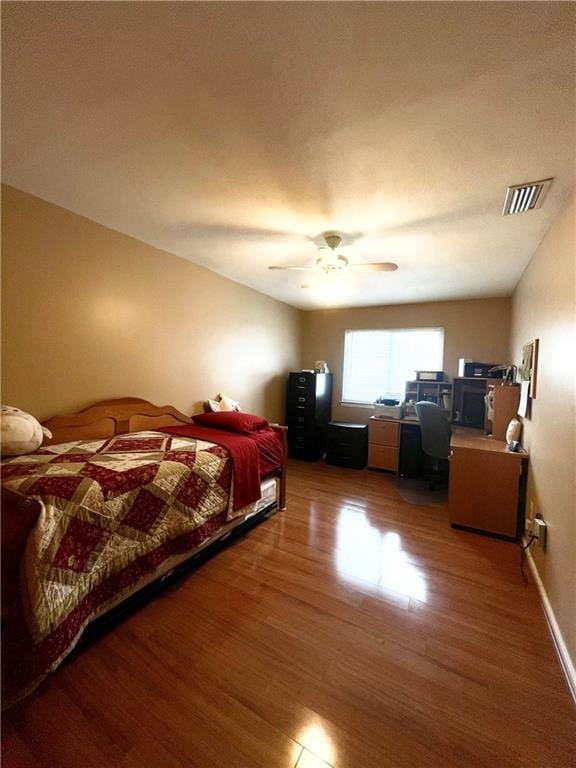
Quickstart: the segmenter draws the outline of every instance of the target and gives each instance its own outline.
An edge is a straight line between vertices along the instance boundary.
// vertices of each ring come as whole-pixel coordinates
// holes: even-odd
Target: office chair
[[[420,424],[422,447],[423,451],[430,459],[425,466],[425,475],[427,474],[430,480],[430,489],[433,490],[438,483],[446,484],[448,480],[448,460],[450,453],[451,428],[441,407],[434,403],[420,400],[415,407]]]

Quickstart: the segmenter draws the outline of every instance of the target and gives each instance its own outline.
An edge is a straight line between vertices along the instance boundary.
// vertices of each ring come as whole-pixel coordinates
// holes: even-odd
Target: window
[[[406,381],[415,379],[415,370],[443,370],[444,328],[421,328],[419,329],[365,330],[345,331],[342,401],[346,402],[371,404],[380,396],[403,399]]]

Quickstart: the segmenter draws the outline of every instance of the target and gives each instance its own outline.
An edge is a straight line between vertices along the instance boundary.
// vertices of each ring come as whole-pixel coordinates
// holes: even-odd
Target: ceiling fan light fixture
[[[348,259],[344,256],[332,252],[329,254],[320,256],[316,261],[316,266],[326,273],[338,272],[347,268],[349,264]]]
[[[342,236],[335,232],[325,232],[322,236],[326,244],[330,249],[334,251],[338,248],[342,241]]]
[[[331,279],[339,277],[347,273],[362,272],[391,272],[399,268],[397,264],[390,262],[360,263],[350,263],[347,257],[337,252],[338,247],[346,236],[334,231],[321,233],[314,241],[320,253],[313,266],[290,266],[272,265],[267,269],[276,270],[291,270],[313,272],[315,271]],[[321,238],[325,244],[320,243]]]

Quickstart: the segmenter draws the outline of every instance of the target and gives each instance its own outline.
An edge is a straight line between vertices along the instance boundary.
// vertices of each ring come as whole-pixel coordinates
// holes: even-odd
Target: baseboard
[[[557,622],[554,612],[531,553],[528,549],[527,554],[527,558],[531,572],[539,593],[543,609],[558,657],[567,682],[568,688],[574,703],[576,706],[576,669],[570,655]]]

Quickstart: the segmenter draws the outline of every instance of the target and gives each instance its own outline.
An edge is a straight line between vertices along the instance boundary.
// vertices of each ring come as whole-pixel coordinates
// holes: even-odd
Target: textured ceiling
[[[6,182],[302,308],[509,295],[574,183],[574,77],[575,7],[572,3],[344,3],[170,3],[8,3],[3,3],[3,172]],[[342,285],[319,283],[302,289],[303,273],[268,272],[267,264],[312,263],[317,255],[312,240],[325,228],[349,233],[348,257],[360,261],[394,260],[400,265],[397,273],[357,276]],[[500,216],[507,185],[550,176],[556,177],[543,209],[507,219]]]

